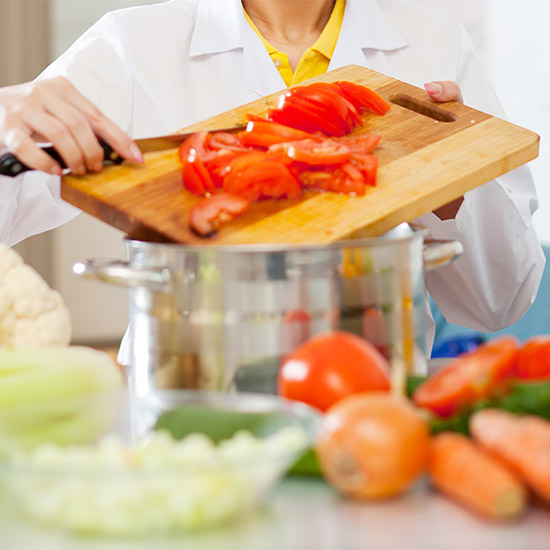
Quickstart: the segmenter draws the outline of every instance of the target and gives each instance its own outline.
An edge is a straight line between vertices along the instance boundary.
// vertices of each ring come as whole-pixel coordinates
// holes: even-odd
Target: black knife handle
[[[14,177],[26,171],[33,170],[17,159],[17,157],[10,153],[0,156],[0,174],[12,177]],[[99,139],[99,144],[102,148],[104,152],[104,164],[119,164],[125,160],[105,142]],[[41,148],[61,165],[62,169],[67,168],[63,160],[57,151],[51,146],[46,146]]]

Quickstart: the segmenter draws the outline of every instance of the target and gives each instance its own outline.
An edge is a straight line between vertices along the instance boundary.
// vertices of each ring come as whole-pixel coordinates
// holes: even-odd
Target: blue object
[[[435,355],[435,353],[450,353],[454,350],[453,346],[459,347],[461,339],[469,340],[476,335],[484,340],[489,340],[505,334],[510,334],[516,336],[520,342],[537,335],[550,334],[550,245],[543,245],[543,249],[546,259],[546,264],[536,298],[532,305],[522,318],[512,325],[504,329],[490,333],[479,333],[465,327],[448,323],[433,300],[429,300],[436,327],[432,357],[447,357],[450,355]]]
[[[432,349],[432,358],[442,358],[455,357],[462,353],[472,351],[478,347],[482,343],[486,341],[485,337],[478,333],[473,332],[469,335],[459,336],[455,338],[436,340]]]

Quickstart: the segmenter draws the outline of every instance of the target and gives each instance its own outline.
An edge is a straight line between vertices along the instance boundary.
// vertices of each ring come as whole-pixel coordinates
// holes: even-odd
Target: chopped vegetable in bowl
[[[81,535],[140,537],[151,535],[180,533],[211,526],[239,518],[256,507],[280,478],[312,444],[319,415],[311,410],[311,417],[293,415],[271,412],[286,420],[279,420],[275,429],[264,435],[258,435],[241,428],[227,438],[214,440],[204,433],[191,432],[178,439],[167,430],[152,430],[133,444],[126,443],[117,435],[108,435],[96,444],[63,446],[47,443],[30,450],[19,450],[10,454],[0,466],[0,479],[12,503],[27,517],[43,526],[62,529]]]

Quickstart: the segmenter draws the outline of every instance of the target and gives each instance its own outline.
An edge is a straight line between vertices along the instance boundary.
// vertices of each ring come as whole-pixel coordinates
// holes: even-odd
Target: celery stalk
[[[81,346],[34,349],[0,350],[0,438],[4,446],[20,445],[26,447],[42,442],[67,443],[81,443],[93,441],[113,424],[117,413],[117,404],[122,386],[122,377],[117,365],[107,353]]]

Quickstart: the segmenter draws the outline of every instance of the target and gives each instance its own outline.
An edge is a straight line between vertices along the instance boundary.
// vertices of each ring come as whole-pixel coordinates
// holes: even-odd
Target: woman
[[[44,172],[28,173],[12,181],[4,177],[0,187],[0,239],[9,244],[66,222],[79,212],[59,199],[59,166],[35,146],[31,136],[38,134],[55,144],[74,174],[101,170],[102,156],[95,135],[105,138],[127,159],[141,161],[141,155],[128,135],[136,138],[167,133],[295,84],[302,77],[351,64],[361,65],[425,88],[435,101],[459,100],[461,91],[467,104],[495,115],[502,115],[499,104],[477,60],[470,41],[462,27],[445,16],[401,0],[171,0],[164,3],[109,13],[90,29],[35,82],[0,90],[0,142],[26,163]],[[417,220],[428,228],[433,237],[461,240],[466,251],[456,263],[427,275],[427,287],[449,321],[483,331],[493,331],[515,322],[533,302],[545,262],[530,218],[538,203],[528,169],[523,167],[468,193],[461,200]]]

